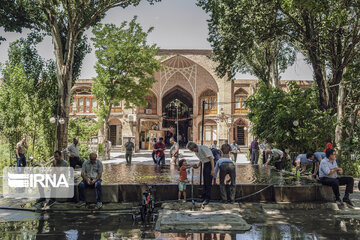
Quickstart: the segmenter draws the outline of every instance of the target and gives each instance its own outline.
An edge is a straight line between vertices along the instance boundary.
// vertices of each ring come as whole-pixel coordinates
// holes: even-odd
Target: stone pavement
[[[138,153],[134,153],[132,159],[132,163],[143,164],[150,164],[153,162],[152,157],[152,151],[150,150],[142,150]],[[126,162],[125,157],[125,153],[123,152],[111,152],[110,157],[112,158],[109,160],[103,161],[104,164],[115,163],[122,163]],[[195,153],[191,152],[186,149],[180,149],[180,153],[186,160],[191,161],[198,161],[198,159],[195,155]],[[247,164],[251,162],[247,159],[246,154],[238,154],[236,163],[239,164]],[[170,157],[169,150],[165,151],[166,162],[170,162],[171,158]]]

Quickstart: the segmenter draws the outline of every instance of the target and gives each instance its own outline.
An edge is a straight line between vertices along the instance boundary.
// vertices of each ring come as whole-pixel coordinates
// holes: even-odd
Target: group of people
[[[185,159],[179,159],[179,145],[174,138],[170,139],[171,147],[170,152],[172,164],[178,164],[180,172],[178,184],[179,190],[178,197],[179,201],[183,195],[185,201],[186,199],[187,168],[198,168],[202,163],[203,169],[203,178],[204,184],[203,201],[203,205],[209,204],[211,194],[211,186],[216,183],[218,172],[220,177],[220,193],[222,202],[235,202],[235,197],[236,173],[235,166],[237,155],[241,151],[235,141],[230,145],[227,140],[218,150],[216,139],[211,146],[199,145],[191,141],[187,143],[186,148],[195,153],[199,160],[199,164],[188,165]],[[307,153],[298,155],[295,160],[296,172],[302,175],[306,171],[308,166],[312,164],[312,176],[315,178],[319,177],[319,181],[324,185],[331,186],[337,202],[341,202],[339,187],[341,185],[346,185],[345,194],[342,201],[352,206],[354,206],[350,199],[350,195],[353,191],[354,183],[354,178],[347,176],[342,176],[343,170],[339,168],[336,158],[336,153],[332,146],[327,147],[323,152]],[[78,164],[81,168],[81,174],[82,180],[78,186],[79,192],[79,202],[76,206],[80,207],[85,205],[85,188],[94,188],[96,193],[97,208],[102,208],[102,195],[101,178],[103,170],[103,165],[97,158],[97,153],[91,153],[88,160],[83,163],[80,159],[78,145],[78,140],[74,138],[72,144],[67,147],[69,158],[70,167],[75,168]],[[263,149],[263,161],[265,167],[272,161],[274,161],[275,168],[279,168],[284,159],[284,152],[278,149],[270,149],[268,142],[266,140],[259,145],[256,137],[251,144],[251,164],[258,164],[259,149]],[[161,136],[159,140],[153,139],[153,159],[155,164],[163,166],[165,163],[165,144]],[[16,150],[17,166],[26,167],[25,150],[28,148],[25,137],[16,145]],[[62,159],[62,155],[61,151],[55,151],[52,166],[57,167],[67,167],[68,163]],[[131,160],[134,149],[134,145],[130,138],[125,145],[127,163],[131,163]],[[228,199],[225,184],[230,184],[230,195]],[[55,202],[55,198],[51,198],[46,205],[50,206]],[[44,197],[37,200],[38,205],[45,201]],[[221,152],[218,158],[214,150]],[[229,176],[229,180],[225,181],[227,175]]]
[[[207,205],[210,201],[212,184],[216,184],[217,175],[219,172],[220,178],[220,191],[222,202],[235,202],[235,182],[236,176],[235,165],[234,161],[230,159],[230,152],[232,151],[232,147],[227,143],[223,144],[221,147],[221,151],[222,153],[221,158],[215,161],[213,153],[210,148],[204,145],[198,145],[191,141],[187,143],[186,148],[195,153],[199,160],[199,164],[187,165],[185,158],[179,161],[180,172],[179,183],[179,192],[178,197],[180,201],[181,195],[184,195],[184,200],[186,200],[186,190],[187,168],[193,167],[194,168],[199,168],[202,163],[203,169],[204,190],[203,195],[203,205]],[[230,179],[226,182],[230,184],[230,195],[228,200],[226,191],[225,182],[225,177],[229,175]],[[216,142],[215,145],[211,147],[216,149]]]

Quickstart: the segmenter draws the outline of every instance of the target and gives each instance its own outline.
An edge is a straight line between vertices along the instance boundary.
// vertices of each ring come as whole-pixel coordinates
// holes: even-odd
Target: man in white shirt
[[[203,176],[204,184],[203,205],[207,205],[209,203],[211,194],[211,190],[212,180],[215,172],[214,167],[214,158],[211,150],[206,146],[202,145],[198,145],[192,141],[188,142],[186,148],[193,152],[195,152],[195,154],[199,159],[200,160],[199,164],[195,164],[194,168],[198,168],[200,166],[200,161],[203,165]]]
[[[82,167],[82,160],[81,162],[79,153],[78,144],[78,140],[77,138],[73,138],[73,143],[67,147],[67,151],[69,152],[69,157],[70,167],[73,167],[75,170],[76,165],[80,165],[78,166]]]
[[[229,146],[231,146],[231,158],[234,162],[235,164],[237,160],[237,155],[239,151],[240,154],[240,149],[238,145],[234,140],[233,143]]]
[[[343,176],[339,177],[338,174],[343,174],[342,168],[339,168],[337,164],[335,151],[332,149],[326,149],[326,158],[322,159],[319,169],[319,176],[320,180],[323,185],[331,186],[335,197],[335,201],[341,203],[339,188],[340,185],[346,185],[345,194],[343,200],[346,203],[351,206],[355,206],[350,200],[349,195],[353,193],[354,179],[350,176]]]
[[[268,158],[264,166],[268,166],[269,163],[272,159],[274,162],[274,164],[277,169],[280,169],[281,167],[282,160],[284,156],[284,152],[278,149],[268,149],[266,152],[266,153],[268,156]]]

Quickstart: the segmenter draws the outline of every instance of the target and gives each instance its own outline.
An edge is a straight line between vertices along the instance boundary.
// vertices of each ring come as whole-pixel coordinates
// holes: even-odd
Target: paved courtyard
[[[132,163],[143,164],[151,164],[153,163],[152,156],[152,151],[150,150],[142,150],[138,153],[134,153],[132,159]],[[121,163],[126,162],[125,157],[125,153],[123,152],[111,152],[111,159],[109,160],[103,161],[104,164],[115,163]],[[185,149],[180,149],[180,153],[182,157],[186,159],[188,161],[198,161],[198,158],[194,155],[196,154]],[[249,164],[250,162],[247,158],[246,154],[245,153],[241,153],[239,154],[238,154],[236,163],[239,164]],[[167,165],[169,163],[171,159],[170,157],[169,150],[165,150],[166,157],[166,161]]]

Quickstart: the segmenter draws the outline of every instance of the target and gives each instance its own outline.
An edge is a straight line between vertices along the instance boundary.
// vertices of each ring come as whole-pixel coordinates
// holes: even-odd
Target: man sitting
[[[233,161],[229,157],[229,153],[231,149],[225,146],[224,149],[222,146],[222,158],[221,158],[216,162],[215,169],[214,179],[216,179],[218,171],[220,170],[220,186],[221,202],[226,204],[227,200],[227,195],[224,181],[227,174],[230,178],[230,201],[232,204],[235,200],[235,196],[236,190],[235,186],[236,176],[235,165]]]
[[[323,159],[320,164],[319,173],[320,180],[323,185],[327,185],[332,187],[333,192],[335,196],[335,201],[341,203],[340,195],[339,190],[339,185],[346,185],[345,196],[344,194],[343,202],[344,202],[351,206],[354,206],[352,202],[350,201],[349,194],[353,193],[354,179],[351,177],[341,176],[343,177],[338,177],[338,174],[343,174],[343,169],[339,168],[337,164],[335,151],[332,149],[326,149],[326,158]]]
[[[53,161],[51,166],[54,167],[68,167],[68,163],[62,159],[62,155],[61,151],[58,150],[54,152],[54,161]],[[40,194],[41,198],[37,199],[35,207],[40,208],[42,207],[44,202],[46,201],[43,187],[39,184],[38,183],[38,187]],[[45,206],[48,207],[50,207],[56,203],[54,195],[55,197],[56,193],[56,189],[51,187],[51,190],[50,195],[53,196],[48,201]]]
[[[90,160],[85,161],[82,166],[81,175],[83,179],[78,186],[79,190],[79,202],[77,206],[78,207],[84,206],[86,204],[85,199],[85,189],[90,187],[91,188],[95,188],[97,205],[96,206],[98,209],[102,207],[102,203],[101,200],[102,196],[101,175],[102,177],[103,167],[101,161],[97,160],[97,154],[95,153],[91,153],[90,156]]]
[[[301,174],[305,173],[306,169],[307,169],[307,165],[311,164],[316,162],[316,161],[315,157],[313,153],[309,153],[305,154],[301,154],[296,157],[296,173],[298,172],[301,167],[302,169],[300,173]],[[314,172],[313,177],[316,177],[317,170],[318,166],[319,165],[315,164],[315,170],[312,172]]]

